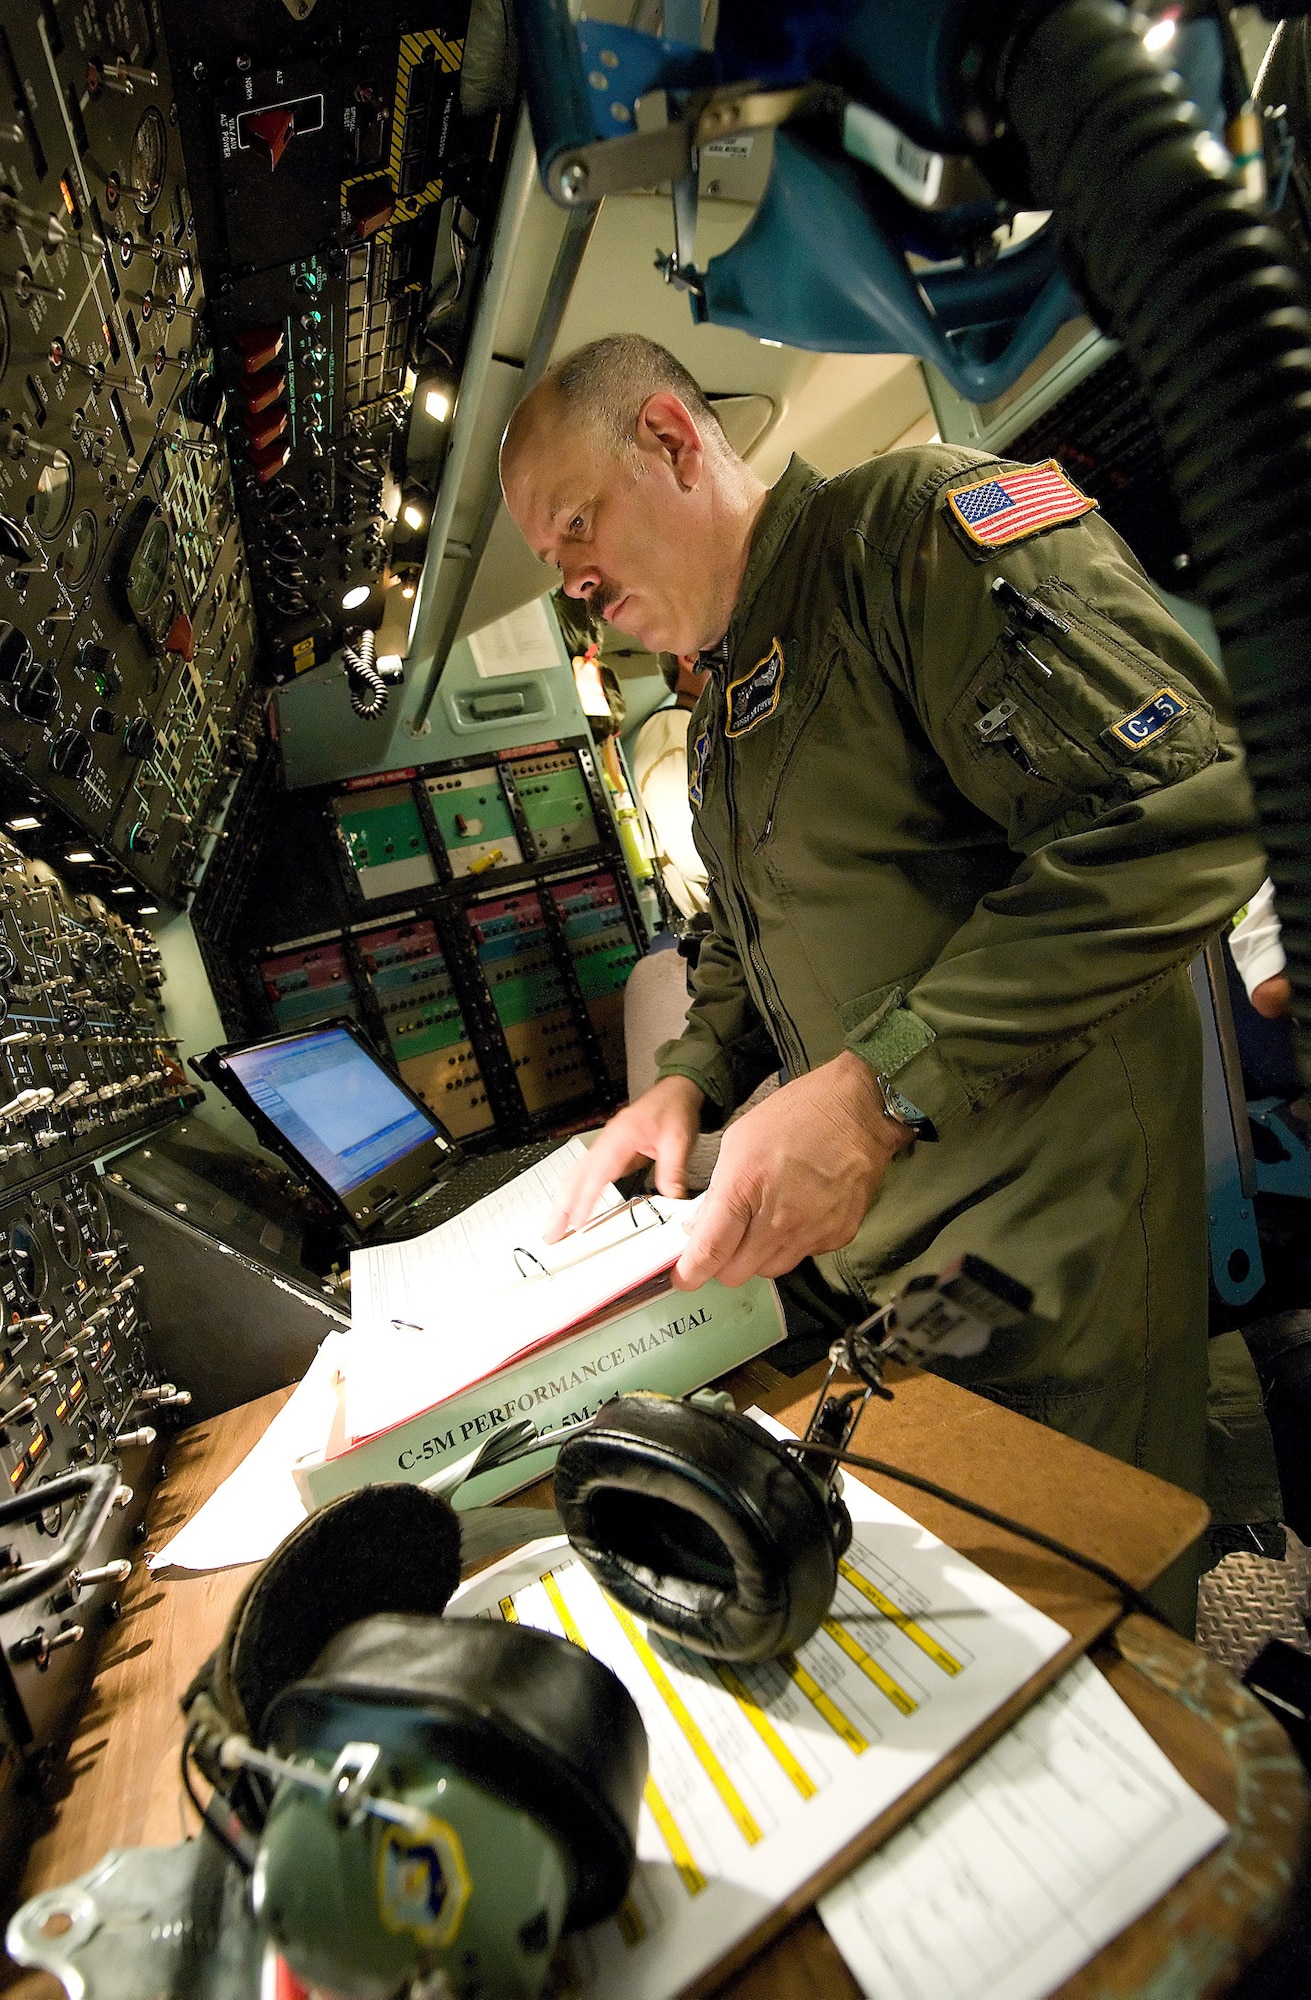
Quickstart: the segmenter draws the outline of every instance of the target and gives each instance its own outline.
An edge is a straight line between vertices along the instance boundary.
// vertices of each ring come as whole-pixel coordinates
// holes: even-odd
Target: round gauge
[[[21,1222],[14,1225],[9,1236],[9,1262],[20,1294],[25,1301],[35,1305],[39,1303],[45,1288],[47,1275],[44,1255],[37,1239],[29,1227]]]
[[[83,510],[74,520],[59,559],[58,566],[66,584],[75,589],[81,585],[89,574],[94,563],[98,538],[97,522],[91,510]]]
[[[140,621],[144,631],[157,648],[163,650],[177,611],[177,600],[174,592],[166,590],[152,605],[147,613],[142,615]]]
[[[138,211],[144,216],[149,215],[158,201],[162,189],[168,150],[167,132],[161,112],[152,105],[143,115],[133,136],[124,179],[139,192],[134,197]]]
[[[127,579],[128,602],[134,616],[144,619],[163,593],[168,574],[172,551],[172,535],[167,519],[157,509],[146,524],[130,563]]]
[[[43,464],[37,478],[35,499],[31,515],[32,525],[41,539],[50,540],[62,530],[72,509],[74,490],[74,468],[69,456],[60,449],[52,459]]]
[[[109,582],[125,613],[143,624],[152,607],[165,589],[171,565],[173,549],[172,531],[167,517],[155,502],[144,498],[132,512],[113,545],[108,572]]]
[[[92,1247],[103,1248],[108,1245],[111,1232],[111,1220],[104,1196],[97,1182],[92,1180],[84,1188],[81,1204],[84,1237]]]
[[[82,1247],[80,1231],[75,1216],[64,1201],[56,1200],[51,1207],[49,1220],[51,1232],[56,1248],[64,1264],[74,1269],[81,1261]]]

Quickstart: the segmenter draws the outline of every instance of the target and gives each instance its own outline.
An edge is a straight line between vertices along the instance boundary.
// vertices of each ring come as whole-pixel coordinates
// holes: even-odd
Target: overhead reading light
[[[69,863],[77,864],[94,862],[95,856],[91,851],[85,850],[67,851],[65,858]]]
[[[153,915],[158,913],[158,906],[152,905],[141,905],[137,913],[138,915],[143,916]]]
[[[424,402],[425,413],[440,423],[445,422],[450,414],[451,406],[451,399],[448,393],[440,389],[432,388],[425,393]]]
[[[422,529],[425,523],[425,516],[421,508],[412,502],[408,502],[402,509],[402,518],[406,525],[416,531]]]
[[[130,895],[135,893],[134,885],[130,884],[120,884],[113,887],[112,893],[119,895]]]
[[[368,599],[371,593],[371,586],[362,584],[353,587],[344,593],[341,601],[343,610],[353,610],[364,604]]]
[[[413,600],[416,594],[415,586],[411,584],[402,585],[401,594],[402,598],[407,601]]]
[[[1150,52],[1155,53],[1167,47],[1176,36],[1178,24],[1175,18],[1167,16],[1152,23],[1145,31],[1142,38],[1144,47]]]
[[[41,822],[38,816],[31,815],[24,815],[8,820],[7,824],[12,831],[22,831],[39,829]]]

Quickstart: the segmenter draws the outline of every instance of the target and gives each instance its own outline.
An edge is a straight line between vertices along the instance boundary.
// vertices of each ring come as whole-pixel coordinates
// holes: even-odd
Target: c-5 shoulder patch
[[[696,809],[702,805],[704,794],[704,782],[710,747],[710,734],[708,728],[703,728],[696,739],[692,750],[692,771],[689,779],[688,794],[691,805]]]
[[[781,694],[785,669],[783,644],[775,637],[768,653],[746,673],[729,683],[726,692],[726,714],[725,733],[731,738],[743,736],[767,719],[776,710]]]
[[[1099,503],[1079,492],[1053,459],[1036,466],[997,473],[949,491],[947,501],[950,519],[973,546],[994,550],[1073,520],[1096,508]]]
[[[1121,749],[1136,753],[1159,738],[1172,724],[1190,712],[1190,704],[1167,686],[1163,686],[1147,701],[1109,726],[1104,733]]]

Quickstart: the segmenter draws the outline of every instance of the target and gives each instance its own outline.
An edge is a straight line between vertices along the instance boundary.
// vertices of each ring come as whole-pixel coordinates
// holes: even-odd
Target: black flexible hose
[[[1217,626],[1276,894],[1305,1063],[1311,1076],[1311,536],[1311,302],[1276,230],[1254,213],[1175,77],[1162,73],[1143,47],[1140,23],[1116,0],[1062,0],[1017,33],[1003,62],[998,96],[1039,205],[1050,208],[1090,305],[1135,362],[1166,447],[1173,484],[1190,540],[1194,574]]]

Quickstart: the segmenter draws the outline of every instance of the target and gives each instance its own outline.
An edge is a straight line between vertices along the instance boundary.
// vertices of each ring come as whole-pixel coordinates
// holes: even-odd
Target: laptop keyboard
[[[471,1157],[463,1161],[439,1184],[406,1208],[383,1232],[386,1238],[405,1240],[433,1228],[459,1214],[557,1150],[561,1142],[553,1138],[513,1148]]]

